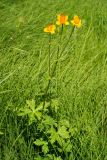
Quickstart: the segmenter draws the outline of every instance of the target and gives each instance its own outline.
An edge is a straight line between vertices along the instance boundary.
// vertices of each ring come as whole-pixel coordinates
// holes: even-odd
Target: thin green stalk
[[[62,24],[60,37],[59,41],[57,53],[57,61],[59,60],[59,55],[60,49],[60,45],[62,37],[63,30],[63,26]],[[57,62],[57,63],[58,63],[59,62]]]
[[[51,63],[51,49],[50,51],[51,47],[51,35],[49,35],[49,47],[48,60],[48,70],[49,80],[50,82],[51,76],[51,65],[50,67]]]
[[[54,67],[52,73],[50,72],[50,67],[49,67],[49,81],[48,81],[48,84],[46,88],[44,95],[47,95],[47,92],[48,92],[50,86],[50,78],[54,76],[58,63],[59,58],[61,57],[64,51],[64,52],[69,42],[70,42],[70,40],[74,31],[75,27],[73,27],[73,29],[72,29],[69,37],[66,44],[65,45],[62,51],[61,51],[61,53],[60,53],[60,46],[58,46],[58,50],[57,50],[57,59]],[[50,47],[51,47],[51,38],[49,38],[49,57],[50,57],[50,52],[52,52],[50,51]],[[60,41],[62,39],[62,33],[63,33],[63,25],[61,31]],[[43,110],[44,110],[44,106],[45,106],[45,99],[43,104]],[[50,64],[50,58],[49,58],[49,64]],[[59,53],[61,54],[59,55]],[[49,65],[49,66],[51,66]]]
[[[45,91],[45,94],[43,95],[47,95],[50,85],[51,81],[51,34],[49,34],[49,44],[48,48],[49,46],[48,51],[48,73],[49,79],[47,87]],[[44,112],[45,102],[46,98],[44,96],[43,108],[43,112]],[[51,96],[50,98],[51,94],[51,89],[49,92],[49,100],[51,104]]]
[[[49,49],[48,62],[48,66],[49,74],[48,72],[49,76],[49,83],[51,83],[51,35],[49,35]],[[50,87],[49,95],[49,99],[51,102],[51,96],[50,98],[51,94],[51,89]]]
[[[57,54],[58,55],[59,55],[58,57],[60,58],[65,50],[68,44],[69,43],[75,28],[74,26],[73,29],[72,29],[69,37],[67,42],[64,47],[61,53],[60,52],[60,56],[59,53],[59,49],[58,47]],[[53,77],[55,73],[57,65],[58,65],[58,59],[57,59],[52,72],[51,75],[51,77]],[[50,82],[48,82],[48,84],[46,88],[46,92],[45,92],[46,94],[48,90],[50,85]]]
[[[63,52],[65,51],[66,48],[69,43],[71,38],[75,28],[74,26],[71,31],[70,35],[62,51],[62,52],[61,52],[59,57],[61,57]]]
[[[63,25],[62,23],[60,36],[58,47],[57,54],[57,61],[58,69],[56,75],[57,83],[56,81],[57,94],[58,96],[58,88],[59,88],[58,84],[60,71],[60,64],[59,59],[60,47],[63,33]],[[56,65],[55,69],[56,71],[56,67],[57,67]]]

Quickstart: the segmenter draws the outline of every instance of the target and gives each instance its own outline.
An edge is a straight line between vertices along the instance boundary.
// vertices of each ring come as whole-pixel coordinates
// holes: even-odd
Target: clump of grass
[[[106,94],[107,82],[107,76],[106,72],[107,68],[106,63],[106,42],[107,40],[106,35],[107,31],[106,22],[106,5],[105,1],[98,2],[98,1],[60,1],[37,1],[29,0],[21,2],[22,1],[15,2],[7,0],[2,0],[0,3],[0,20],[1,24],[0,29],[0,105],[0,115],[1,119],[0,124],[0,159],[6,160],[13,159],[36,159],[35,154],[39,153],[40,155],[37,159],[53,159],[57,158],[62,159],[73,159],[94,159],[107,160],[106,153],[107,148],[106,143],[106,127],[107,121],[106,110],[107,112],[106,102],[107,92]],[[37,128],[36,123],[29,125],[29,119],[26,115],[25,118],[17,116],[18,109],[27,107],[26,100],[34,99],[36,104],[35,109],[40,101],[44,99],[44,90],[47,85],[48,80],[48,40],[46,35],[43,35],[43,26],[49,22],[51,18],[53,23],[53,18],[58,12],[61,13],[63,12],[73,16],[72,13],[76,13],[84,19],[84,27],[79,30],[75,30],[73,36],[73,41],[70,41],[68,45],[64,50],[60,60],[60,91],[58,95],[58,99],[60,103],[60,107],[57,114],[60,121],[59,126],[65,125],[63,120],[67,120],[70,125],[72,136],[71,142],[72,148],[70,154],[60,153],[56,156],[52,153],[56,150],[51,150],[52,155],[43,156],[42,146],[37,147],[37,143],[36,139],[43,138],[44,134],[37,135],[40,131],[37,132]],[[53,35],[51,49],[51,68],[53,68],[56,61],[56,56],[59,38],[54,36]],[[63,30],[62,46],[65,46],[68,39],[69,28]],[[56,93],[55,82],[54,77],[51,81],[51,92]],[[53,112],[56,112],[54,107],[52,112],[47,115],[53,115],[53,120],[58,121]],[[50,140],[47,137],[45,137],[45,140]],[[49,149],[52,147],[49,142]],[[32,142],[36,141],[35,146]],[[46,148],[46,143],[44,143],[44,144]]]

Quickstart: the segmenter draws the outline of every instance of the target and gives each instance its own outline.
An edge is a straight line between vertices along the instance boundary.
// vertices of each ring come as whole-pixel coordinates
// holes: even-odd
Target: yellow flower
[[[81,27],[82,23],[81,25],[81,20],[78,16],[74,16],[73,20],[71,22],[74,26],[79,27],[77,28]]]
[[[57,20],[56,24],[59,25],[69,25],[68,18],[68,16],[61,14],[63,15],[59,15],[57,16]]]
[[[54,24],[52,24],[48,25],[48,26],[44,28],[44,32],[48,33],[53,34],[55,33],[56,27]]]

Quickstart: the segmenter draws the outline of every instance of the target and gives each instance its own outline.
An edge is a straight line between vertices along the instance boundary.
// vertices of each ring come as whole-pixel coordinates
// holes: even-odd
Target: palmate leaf
[[[56,131],[52,126],[48,132],[50,135],[49,139],[50,139],[51,144],[53,144],[56,140],[57,142],[57,137],[58,135]]]
[[[44,154],[47,154],[49,151],[48,145],[46,144],[45,144],[42,146],[42,150]]]
[[[20,109],[17,114],[19,115],[17,116],[23,116],[31,114],[33,111],[34,113],[35,107],[35,101],[33,100],[28,100],[27,99],[26,104],[24,107],[20,108]]]
[[[42,112],[40,112],[35,110],[34,115],[38,118],[36,119],[40,120],[42,116]]]
[[[61,137],[65,139],[69,138],[69,132],[68,132],[66,127],[65,126],[61,126],[60,128],[59,126],[58,133]]]
[[[22,108],[18,111],[17,115],[20,116],[24,116],[30,114],[32,111],[30,109],[26,108]]]
[[[67,152],[71,152],[73,146],[71,142],[70,141],[69,139],[66,143],[65,141],[64,150]]]
[[[40,120],[42,116],[42,113],[38,111],[34,111],[36,112],[30,112],[32,113],[28,114],[29,120],[29,125],[36,121],[36,119]]]
[[[76,127],[71,127],[70,129],[69,127],[69,132],[71,136],[73,136],[77,134],[78,130]]]
[[[54,112],[55,110],[56,114],[59,108],[59,104],[58,99],[52,99],[51,101],[51,105],[53,109],[54,107]]]
[[[58,135],[57,137],[57,141],[60,146],[61,146],[60,150],[60,152],[65,143],[65,139]]]
[[[33,100],[27,100],[26,103],[25,107],[19,108],[21,109],[17,112],[18,116],[22,116],[29,115],[30,118],[33,119],[32,117],[36,117],[39,121],[40,120],[42,115],[43,105],[44,105],[44,111],[47,111],[48,106],[49,108],[49,103],[47,102],[45,102],[45,105],[44,104],[44,102],[41,102],[36,108],[35,105],[35,101]]]
[[[53,134],[50,136],[50,140],[51,144],[54,144],[58,139],[58,134],[56,133],[57,134]]]
[[[57,141],[58,142],[60,146],[62,146],[64,142],[63,138],[59,136],[58,132],[52,127],[51,128],[48,132],[49,134],[50,132],[50,137],[49,137],[51,145],[52,144],[53,144]]]
[[[42,151],[45,155],[46,154],[49,152],[48,144],[49,143],[45,141],[41,138],[42,139],[37,139],[37,140],[33,142],[36,146],[42,146]]]
[[[34,144],[38,146],[47,145],[47,142],[45,141],[41,138],[42,139],[35,139],[37,140],[33,142]]]
[[[70,126],[70,124],[68,120],[66,119],[61,119],[60,121],[60,125],[65,126],[67,128],[71,127]]]
[[[31,125],[34,121],[35,123],[35,117],[34,113],[30,112],[32,113],[28,114],[29,120],[29,125]]]
[[[71,152],[72,148],[72,144],[69,144],[65,149],[66,152]]]
[[[21,109],[17,112],[18,116],[23,116],[28,115],[30,120],[30,122],[34,120],[36,116],[38,120],[39,119],[40,121],[41,115],[43,113],[39,112],[42,111],[43,106],[42,105],[37,107],[36,109],[35,106],[35,101],[33,100],[28,100],[26,101],[27,105],[24,106],[26,107],[20,108]]]
[[[44,110],[45,110],[49,107],[50,103],[48,102],[43,103],[45,102],[41,102],[37,107],[35,110],[38,111],[42,111],[43,110],[43,106],[44,106]]]
[[[51,117],[47,115],[45,116],[44,117],[43,123],[46,125],[55,126],[57,127],[57,124],[55,120]]]
[[[33,112],[35,109],[35,100],[31,99],[33,100],[26,100],[26,104],[28,105],[28,109],[29,107]]]

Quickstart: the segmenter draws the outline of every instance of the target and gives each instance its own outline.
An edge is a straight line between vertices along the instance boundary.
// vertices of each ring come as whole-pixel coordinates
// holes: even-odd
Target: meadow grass
[[[0,144],[0,160],[33,160],[37,151],[32,143],[36,134],[36,130],[34,126],[32,127],[26,126],[26,122],[17,116],[16,112],[12,112],[26,104],[26,100],[34,99],[35,100],[42,94],[45,87],[46,87],[48,76],[48,36],[43,32],[43,28],[50,22],[55,23],[56,14],[63,13],[69,15],[70,19],[76,14],[80,16],[83,22],[83,26],[79,29],[76,29],[69,44],[64,51],[60,60],[61,64],[60,75],[60,91],[59,95],[60,105],[60,111],[58,115],[62,119],[66,118],[70,121],[70,125],[76,128],[76,133],[72,142],[72,148],[70,158],[63,158],[66,160],[107,160],[107,44],[107,4],[106,0],[79,0],[35,0],[1,0],[0,3],[0,134]],[[51,68],[55,62],[58,43],[58,37],[54,35],[52,39],[51,52]],[[64,44],[65,45],[70,33],[70,27],[64,28],[64,34],[61,45],[63,49]],[[54,87],[54,79],[52,79],[52,84]],[[26,128],[26,133],[24,132],[24,128]]]

